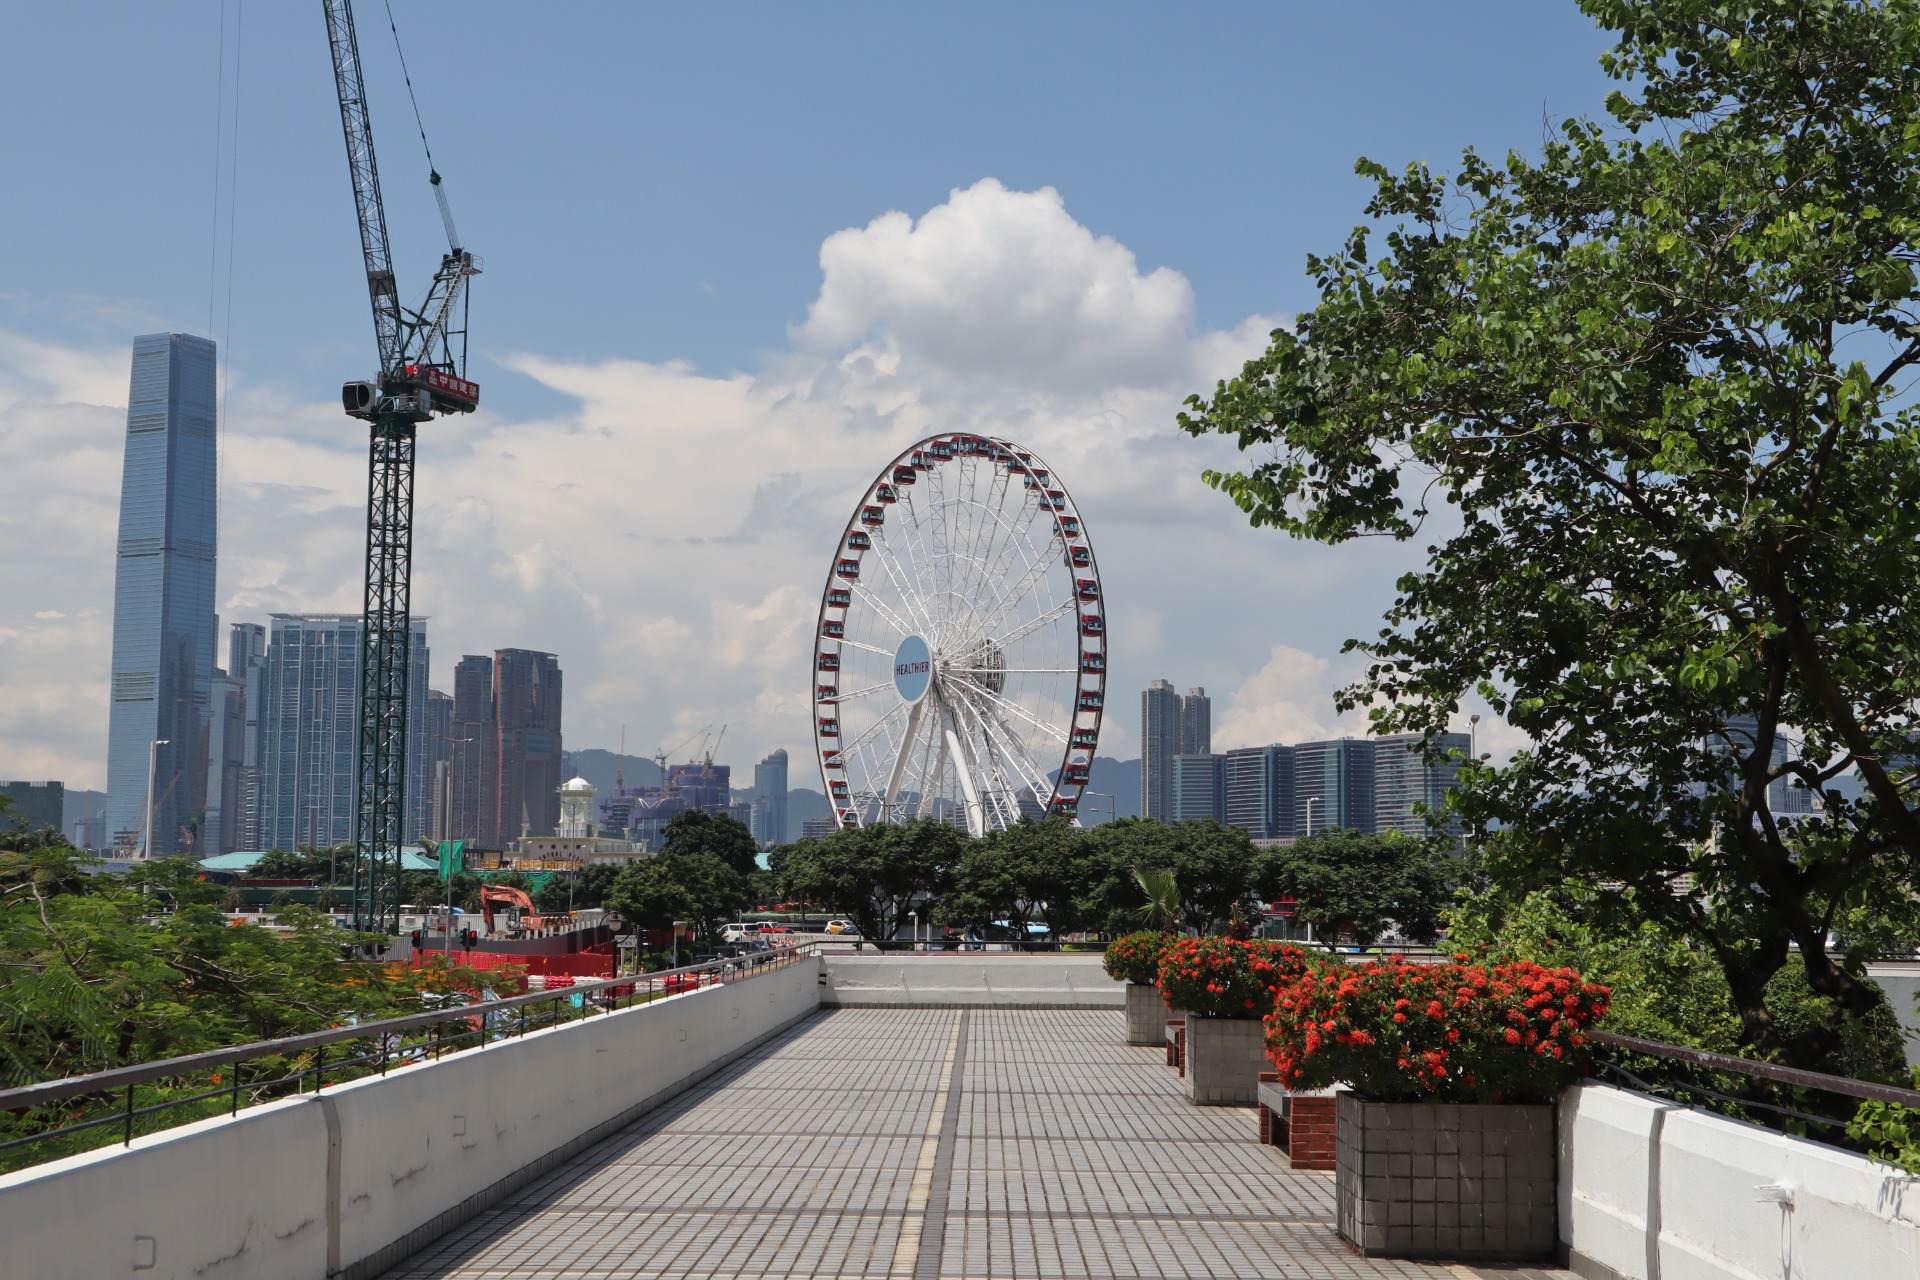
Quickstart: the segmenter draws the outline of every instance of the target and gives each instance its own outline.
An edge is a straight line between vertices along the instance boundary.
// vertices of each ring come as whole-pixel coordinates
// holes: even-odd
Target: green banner
[[[451,876],[464,870],[464,840],[442,841],[438,843],[439,873],[442,880],[450,880]]]

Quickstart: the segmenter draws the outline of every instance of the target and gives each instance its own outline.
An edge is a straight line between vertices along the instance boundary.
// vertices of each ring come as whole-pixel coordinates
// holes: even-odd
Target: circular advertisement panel
[[[895,654],[893,673],[895,687],[901,698],[909,704],[916,703],[924,696],[931,682],[931,653],[927,642],[916,633],[905,637]]]

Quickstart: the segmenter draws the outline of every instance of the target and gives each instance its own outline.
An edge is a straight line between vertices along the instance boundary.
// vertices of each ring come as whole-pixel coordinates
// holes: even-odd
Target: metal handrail
[[[185,1076],[206,1070],[260,1058],[290,1055],[342,1042],[390,1036],[411,1030],[533,1005],[569,1000],[572,996],[616,987],[658,983],[679,976],[740,970],[741,960],[727,959],[671,969],[586,982],[484,1002],[446,1006],[441,1009],[229,1047],[0,1090],[0,1112],[30,1109],[73,1097],[109,1093],[157,1080]],[[808,942],[771,950],[753,968],[761,967],[775,959],[790,961],[820,944]]]
[[[1753,1060],[1602,1031],[1592,1031],[1587,1034],[1593,1042],[1649,1056],[1684,1062],[1741,1075],[1843,1095],[1920,1108],[1920,1090],[1881,1084]]]

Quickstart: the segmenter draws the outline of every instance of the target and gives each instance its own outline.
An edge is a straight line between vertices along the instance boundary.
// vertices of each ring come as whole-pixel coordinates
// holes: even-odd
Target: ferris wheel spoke
[[[1074,614],[1078,611],[1074,599],[1068,599],[1003,636],[992,638],[992,642],[1004,651],[1012,645],[1057,620]]]
[[[880,655],[891,660],[894,655],[889,651],[863,642],[850,639],[842,638],[837,642],[844,646],[862,650]]]
[[[1042,802],[1051,797],[1053,786],[1045,780],[1044,773],[1032,759],[1024,741],[989,708],[985,709],[975,706],[974,712],[989,740],[997,728],[1006,758],[1012,763],[1019,784],[1033,792],[1037,800]]]
[[[1006,603],[1001,585],[1021,549],[1028,545],[1033,523],[1034,508],[1023,506],[1023,513],[1027,518],[1023,524],[996,518],[997,531],[1005,534],[998,556],[987,561],[978,578],[980,589],[973,594],[975,598],[984,597],[991,588],[1000,598],[990,604],[995,613],[1002,612]],[[976,604],[970,611],[978,629],[983,634],[995,624],[992,620],[982,620],[980,607]],[[1029,563],[1025,572],[1031,576],[1036,564],[1043,566],[1048,562],[1044,556]]]
[[[882,692],[894,687],[891,680],[879,682],[850,692],[837,694],[833,700],[835,704],[844,704],[854,700]]]
[[[1033,590],[1044,578],[1051,566],[1051,556],[1043,555],[1036,558],[1028,567],[1013,589],[1005,593],[980,626],[983,634],[989,634],[997,627],[1026,599],[1032,594]]]
[[[1028,674],[1072,675],[1078,674],[1077,668],[1017,668],[995,667],[950,667],[945,670],[957,674],[976,674],[999,675]]]
[[[915,599],[904,585],[904,569],[900,566],[883,538],[874,538],[872,545],[894,588],[911,613]],[[915,630],[914,624],[900,619],[891,606],[885,603],[873,590],[862,583],[856,583],[855,592],[871,605],[879,615],[903,637]]]
[[[969,693],[1024,720],[1038,730],[1057,740],[1063,745],[1069,740],[1067,732],[1040,718],[1017,703],[982,686],[974,685],[969,689]]]
[[[907,704],[900,703],[883,714],[856,737],[846,742],[840,749],[840,754],[843,760],[852,754],[862,749],[870,738],[903,711]]]

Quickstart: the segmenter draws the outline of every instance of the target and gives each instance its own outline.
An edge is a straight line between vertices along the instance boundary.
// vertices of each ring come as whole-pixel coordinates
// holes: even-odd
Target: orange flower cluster
[[[1258,1018],[1272,1008],[1276,989],[1313,971],[1317,964],[1294,946],[1269,942],[1212,937],[1171,940],[1162,955],[1157,983],[1169,1008],[1200,1016]]]
[[[1159,930],[1143,930],[1121,936],[1108,945],[1102,960],[1107,975],[1119,980],[1151,986],[1157,979],[1162,955],[1172,936]]]
[[[1499,1102],[1547,1100],[1586,1073],[1589,1055],[1585,1030],[1606,1013],[1610,994],[1606,987],[1587,983],[1572,969],[1551,969],[1527,962],[1479,964],[1463,953],[1451,963],[1430,964],[1394,959],[1303,975],[1276,990],[1273,1011],[1266,1019],[1268,1054],[1283,1084],[1291,1088],[1317,1088],[1345,1082],[1370,1099]]]

